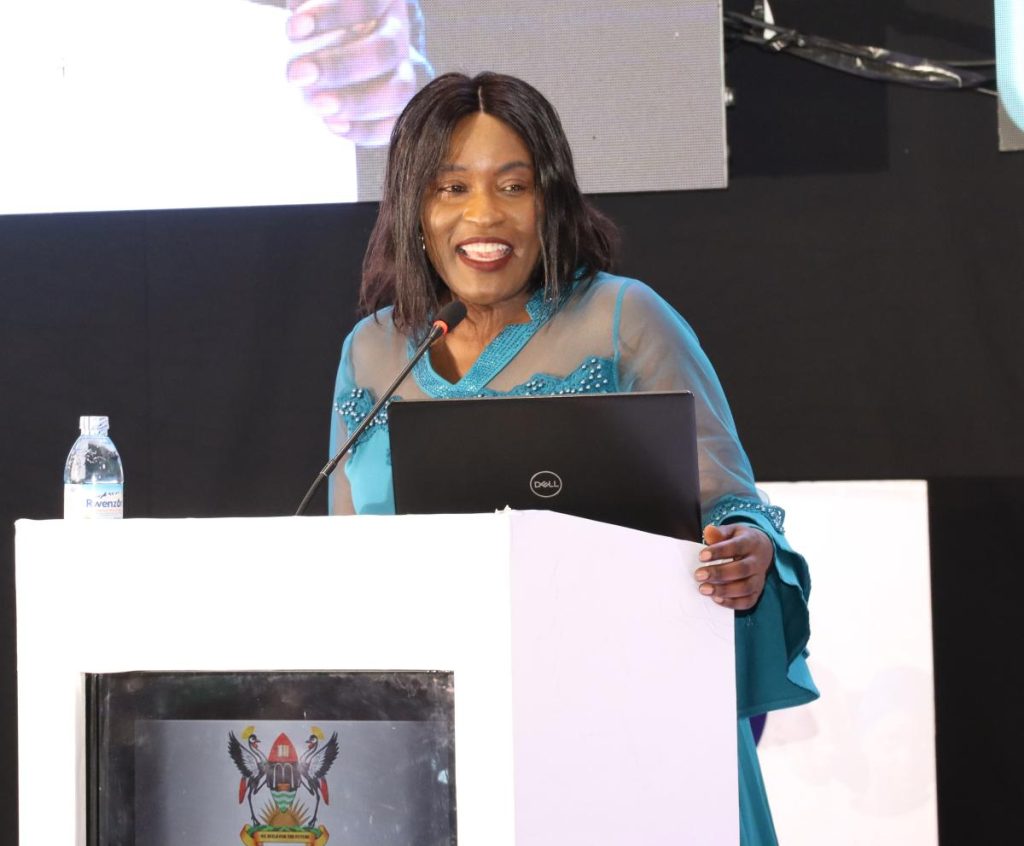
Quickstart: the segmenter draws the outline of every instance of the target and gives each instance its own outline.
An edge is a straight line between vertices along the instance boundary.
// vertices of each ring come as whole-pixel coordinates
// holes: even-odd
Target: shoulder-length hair
[[[382,200],[363,264],[360,305],[367,314],[392,304],[392,318],[399,329],[413,334],[423,330],[447,296],[447,287],[432,266],[422,246],[420,230],[423,201],[447,155],[454,128],[464,118],[482,111],[505,122],[520,136],[532,156],[537,193],[540,258],[532,282],[534,289],[543,286],[546,298],[558,303],[574,280],[586,286],[598,272],[612,267],[618,232],[612,222],[588,203],[578,188],[570,147],[555,109],[536,89],[520,79],[487,71],[474,77],[451,72],[435,79],[414,96],[399,117],[392,133]]]

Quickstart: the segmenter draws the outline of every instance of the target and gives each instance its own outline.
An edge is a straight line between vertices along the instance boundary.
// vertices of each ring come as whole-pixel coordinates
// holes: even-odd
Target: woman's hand
[[[698,556],[703,565],[694,572],[695,579],[700,583],[699,591],[721,605],[736,610],[747,610],[755,606],[763,591],[768,570],[774,560],[774,544],[764,532],[745,524],[728,524],[720,526],[710,525],[704,529],[705,548]]]

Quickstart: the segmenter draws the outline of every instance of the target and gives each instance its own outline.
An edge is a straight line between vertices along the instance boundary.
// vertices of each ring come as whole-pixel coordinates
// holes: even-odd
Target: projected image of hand
[[[286,32],[296,51],[286,70],[289,81],[302,89],[306,101],[321,117],[331,131],[362,146],[386,145],[397,116],[420,85],[433,75],[419,47],[423,34],[418,4],[402,0],[287,0],[288,15]]]

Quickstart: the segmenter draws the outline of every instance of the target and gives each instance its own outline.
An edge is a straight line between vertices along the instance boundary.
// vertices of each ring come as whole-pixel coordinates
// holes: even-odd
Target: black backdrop
[[[995,100],[976,94],[894,88],[849,77],[797,60],[742,48],[727,54],[727,77],[738,99],[729,116],[732,184],[725,192],[601,196],[596,201],[623,226],[623,271],[652,283],[689,318],[719,371],[759,478],[763,480],[921,478],[930,480],[940,815],[942,843],[1006,843],[1024,790],[1014,764],[1024,751],[1012,624],[1024,582],[1019,549],[1006,535],[1024,516],[1019,494],[1024,471],[1024,357],[1018,335],[1024,322],[1024,156],[997,153]],[[60,516],[61,471],[81,414],[107,414],[127,468],[127,514],[136,517],[290,514],[325,459],[330,395],[341,338],[352,323],[361,254],[375,214],[375,205],[333,206],[0,218],[0,412],[3,422],[0,498],[0,682],[5,701],[0,736],[9,761],[0,771],[0,794],[15,796],[13,519]],[[822,34],[945,58],[979,58],[993,55],[992,14],[989,0],[778,2],[772,3],[779,21]],[[54,637],[74,636],[54,620]]]

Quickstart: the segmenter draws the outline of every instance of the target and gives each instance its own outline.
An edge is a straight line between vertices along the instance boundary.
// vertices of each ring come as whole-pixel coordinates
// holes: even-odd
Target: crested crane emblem
[[[319,726],[312,726],[301,757],[286,733],[280,732],[266,754],[253,726],[247,726],[238,738],[231,730],[228,734],[228,753],[241,775],[237,795],[239,805],[247,801],[251,823],[243,826],[240,836],[245,846],[259,846],[276,843],[303,844],[307,846],[324,846],[329,836],[325,825],[317,825],[321,804],[330,805],[329,787],[326,778],[339,753],[337,732],[333,732],[328,740]],[[263,805],[258,810],[254,804],[254,796],[267,788]],[[313,807],[311,812],[304,793]]]

